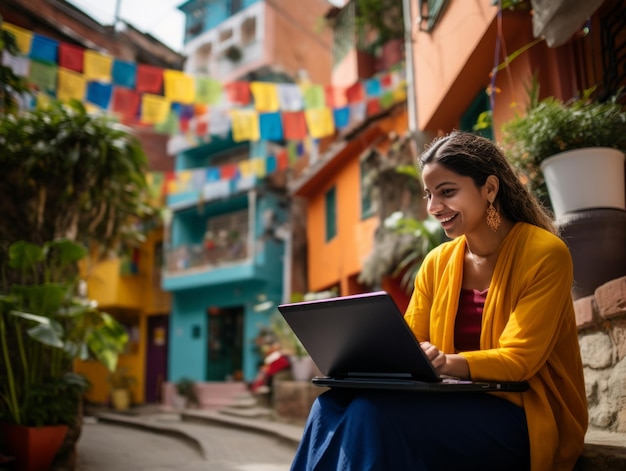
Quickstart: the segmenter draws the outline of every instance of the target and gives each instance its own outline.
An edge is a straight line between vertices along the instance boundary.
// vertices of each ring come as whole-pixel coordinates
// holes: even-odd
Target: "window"
[[[418,0],[418,25],[420,30],[430,32],[442,14],[447,4],[448,0]]]
[[[489,139],[493,140],[494,135],[492,125],[490,119],[484,120],[487,113],[490,113],[489,98],[483,88],[478,94],[461,117],[460,122],[460,129],[464,131],[469,131]],[[484,125],[479,129],[474,129],[474,126],[478,123],[479,119]]]
[[[361,219],[367,219],[373,215],[373,206],[370,191],[366,182],[367,174],[367,167],[365,163],[365,159],[360,160],[360,180],[361,202]]]
[[[330,241],[337,235],[336,192],[335,186],[326,193],[325,198],[326,231],[326,242]]]

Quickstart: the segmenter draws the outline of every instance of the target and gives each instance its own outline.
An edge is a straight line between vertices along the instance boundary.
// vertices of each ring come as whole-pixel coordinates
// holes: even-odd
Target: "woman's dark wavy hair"
[[[548,212],[520,181],[513,168],[501,151],[494,143],[487,139],[471,133],[459,131],[454,131],[449,134],[435,139],[418,158],[418,162],[421,169],[429,163],[438,163],[450,170],[460,175],[470,177],[479,188],[484,185],[489,175],[495,175],[499,180],[499,190],[494,203],[501,213],[513,222],[526,222],[545,229],[555,234],[557,233],[552,217]]]

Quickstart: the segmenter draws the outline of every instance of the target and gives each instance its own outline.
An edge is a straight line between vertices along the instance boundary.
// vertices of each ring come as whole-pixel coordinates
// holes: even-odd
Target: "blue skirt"
[[[344,471],[463,470],[513,470],[528,471],[530,459],[528,431],[524,409],[494,395],[485,393],[418,393],[378,390],[331,389],[318,397],[311,409],[302,439],[291,467],[292,471],[321,471],[340,470]]]

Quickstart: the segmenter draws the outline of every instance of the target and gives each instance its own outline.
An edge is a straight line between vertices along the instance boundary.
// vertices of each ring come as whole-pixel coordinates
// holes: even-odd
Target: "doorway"
[[[147,333],[148,337],[146,357],[146,370],[145,399],[146,403],[158,403],[162,402],[162,385],[167,379],[168,339],[168,331],[169,315],[158,315],[156,316],[148,316],[148,324]]]
[[[208,320],[208,353],[206,377],[207,381],[226,381],[240,378],[243,367],[243,331],[244,309],[241,307],[224,308],[212,307],[207,310]]]

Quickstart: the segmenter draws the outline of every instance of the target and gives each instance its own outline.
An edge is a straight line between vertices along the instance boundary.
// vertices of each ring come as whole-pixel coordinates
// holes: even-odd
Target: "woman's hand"
[[[466,359],[462,356],[457,354],[445,354],[436,347],[430,343],[425,341],[426,342],[420,342],[420,346],[435,369],[439,376],[445,375],[462,379],[470,379],[470,375],[469,366]]]
[[[435,369],[438,375],[445,374],[442,370],[444,369],[447,363],[446,355],[442,352],[435,346],[428,342],[424,341],[425,342],[420,342],[420,346]]]

